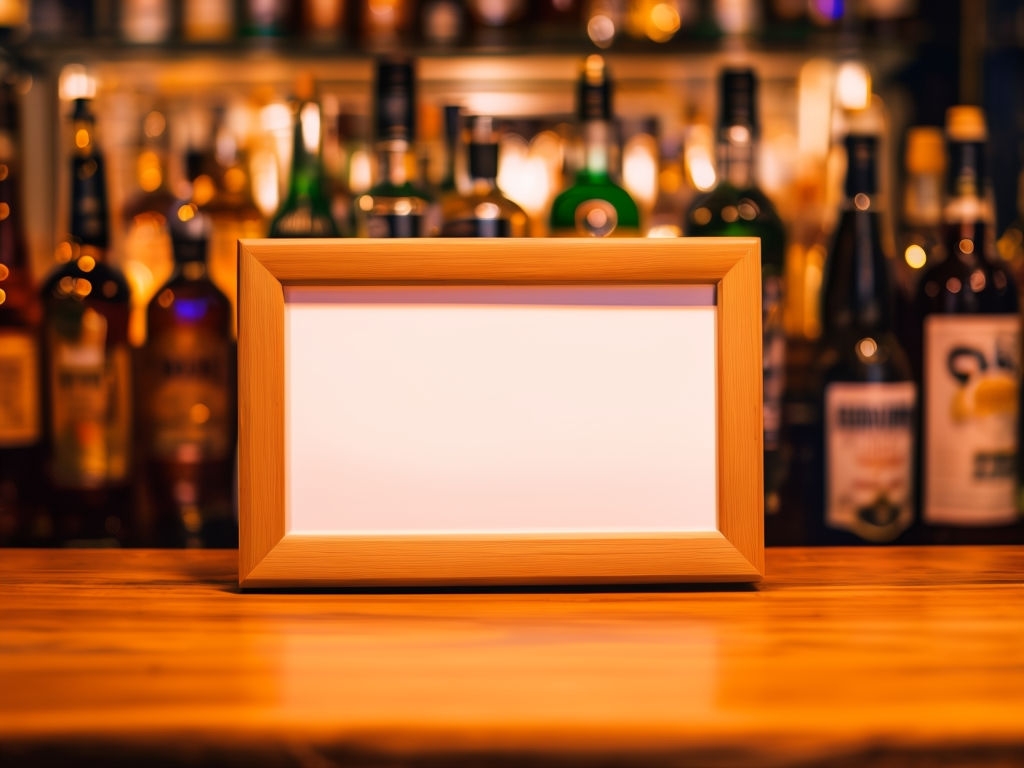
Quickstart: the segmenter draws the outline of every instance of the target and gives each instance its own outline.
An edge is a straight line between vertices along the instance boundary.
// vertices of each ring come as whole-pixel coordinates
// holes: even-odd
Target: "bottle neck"
[[[108,209],[104,162],[96,144],[93,123],[89,120],[75,120],[73,132],[74,140],[74,151],[72,156],[71,211],[70,235],[78,244],[90,246],[101,253],[109,247]]]
[[[314,103],[308,101],[302,105],[297,116],[293,133],[293,152],[290,171],[289,196],[293,198],[301,197],[306,198],[317,197],[322,194],[321,137],[319,106]]]
[[[415,159],[408,141],[397,139],[392,139],[379,142],[376,147],[377,157],[377,177],[379,182],[396,187],[401,187],[411,182],[416,177],[411,169],[415,166]]]
[[[903,218],[906,223],[915,226],[935,226],[942,222],[942,182],[941,175],[933,174],[917,173],[908,175],[904,184],[903,209]]]
[[[604,120],[588,120],[582,123],[583,153],[583,165],[580,171],[580,176],[592,179],[604,179],[610,176],[612,133],[610,121]]]
[[[13,135],[9,131],[0,130],[0,206],[4,215],[0,216],[0,263],[5,267],[21,270],[28,268],[28,257],[21,212],[21,183],[16,162],[18,156],[17,145]]]
[[[720,130],[717,148],[717,161],[720,180],[738,189],[748,189],[756,186],[757,141],[751,127],[742,125],[725,126]]]
[[[492,191],[496,186],[496,180],[498,172],[498,143],[481,143],[473,142],[468,145],[467,151],[468,159],[468,172],[474,192],[478,194]]]

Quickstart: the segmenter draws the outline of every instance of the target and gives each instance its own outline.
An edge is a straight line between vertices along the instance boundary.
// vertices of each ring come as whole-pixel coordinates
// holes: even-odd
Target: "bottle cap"
[[[757,78],[755,72],[750,67],[730,67],[723,70],[720,77],[720,93],[719,124],[721,128],[740,125],[749,128],[756,134],[758,129],[757,110]]]
[[[946,114],[946,133],[949,140],[961,142],[985,142],[987,138],[987,129],[984,111],[979,107],[971,105],[957,105],[949,108]]]
[[[608,121],[611,116],[611,86],[604,58],[596,53],[586,57],[579,81],[578,100],[578,116],[581,121]]]
[[[944,172],[946,164],[945,142],[941,128],[930,126],[913,126],[907,129],[904,162],[906,170],[913,174],[940,174]]]
[[[415,123],[416,107],[415,80],[412,62],[405,60],[380,60],[377,66],[376,95],[376,118],[375,135],[378,140],[398,139],[412,142],[415,138]]]

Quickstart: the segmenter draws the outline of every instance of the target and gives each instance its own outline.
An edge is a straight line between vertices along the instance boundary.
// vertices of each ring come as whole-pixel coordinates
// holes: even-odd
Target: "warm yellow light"
[[[10,270],[6,265],[0,264],[0,283],[8,278],[10,274]]]
[[[860,340],[857,347],[859,356],[863,359],[871,359],[878,353],[878,346],[876,340],[870,337],[867,337]]]
[[[177,211],[177,218],[183,223],[191,220],[195,217],[197,210],[193,204],[182,204]]]
[[[80,128],[75,133],[74,140],[76,147],[80,149],[84,149],[88,148],[91,142],[91,135],[88,129]]]
[[[61,99],[68,101],[80,98],[92,99],[96,96],[96,78],[90,74],[85,66],[81,64],[68,64],[63,68],[59,77],[59,92]]]
[[[164,289],[158,296],[157,300],[159,305],[163,308],[168,308],[174,303],[174,292],[170,289]]]
[[[78,268],[82,271],[87,273],[92,271],[96,267],[96,262],[94,257],[90,255],[82,255],[77,262]]]
[[[150,192],[156,191],[161,185],[163,181],[163,174],[159,158],[155,152],[149,151],[144,151],[138,156],[137,163],[137,178],[139,186],[143,191]]]
[[[841,107],[848,110],[860,110],[865,109],[870,105],[872,84],[871,76],[865,65],[861,62],[849,61],[840,65],[837,73],[835,86],[836,94],[836,100]]]
[[[904,258],[907,265],[915,270],[923,268],[927,261],[927,254],[923,247],[917,244],[912,244],[907,247],[904,254]]]
[[[0,204],[0,221],[6,220],[10,215],[10,207],[8,203],[4,202]]]
[[[191,422],[195,424],[204,424],[209,421],[211,412],[209,407],[202,403],[197,403],[192,405],[189,412]]]
[[[310,102],[303,105],[299,116],[303,145],[306,151],[314,154],[317,150],[320,142],[321,124],[320,111],[319,107],[316,103]]]
[[[6,301],[6,292],[4,289],[0,288],[0,305],[3,305]]]
[[[616,29],[614,21],[608,16],[604,14],[595,14],[588,20],[586,29],[588,36],[594,44],[601,48],[608,48],[612,43],[616,34]]]
[[[679,13],[675,6],[669,3],[661,2],[654,5],[650,11],[645,31],[646,35],[654,42],[667,42],[678,32],[681,22]]]
[[[623,184],[642,208],[652,208],[658,193],[658,150],[656,142],[652,136],[644,134],[633,137],[627,141],[623,154]]]

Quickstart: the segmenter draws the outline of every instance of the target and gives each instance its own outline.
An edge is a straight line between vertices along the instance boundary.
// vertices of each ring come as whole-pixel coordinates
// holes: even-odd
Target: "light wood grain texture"
[[[725,589],[352,591],[293,594],[238,592],[234,551],[2,551],[0,557],[0,763],[7,768],[32,764],[322,766],[477,765],[963,766],[1024,765],[1024,547],[768,550],[765,579],[757,586]]]
[[[253,240],[240,243],[239,403],[240,517],[239,583],[254,588],[279,585],[502,584],[697,581],[757,581],[763,570],[760,287],[759,241],[755,239],[693,239],[669,241],[640,239],[480,240]],[[284,489],[285,380],[284,287],[302,285],[394,285],[398,284],[591,285],[640,284],[696,284],[716,287],[718,529],[696,534],[659,536],[585,535],[374,536],[294,534],[287,532]]]

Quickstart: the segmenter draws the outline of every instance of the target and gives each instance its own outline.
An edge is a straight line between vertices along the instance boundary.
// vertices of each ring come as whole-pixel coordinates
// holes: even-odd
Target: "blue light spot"
[[[175,302],[174,306],[176,315],[183,320],[188,321],[196,321],[202,319],[206,313],[208,308],[206,299],[190,299],[178,298]]]

